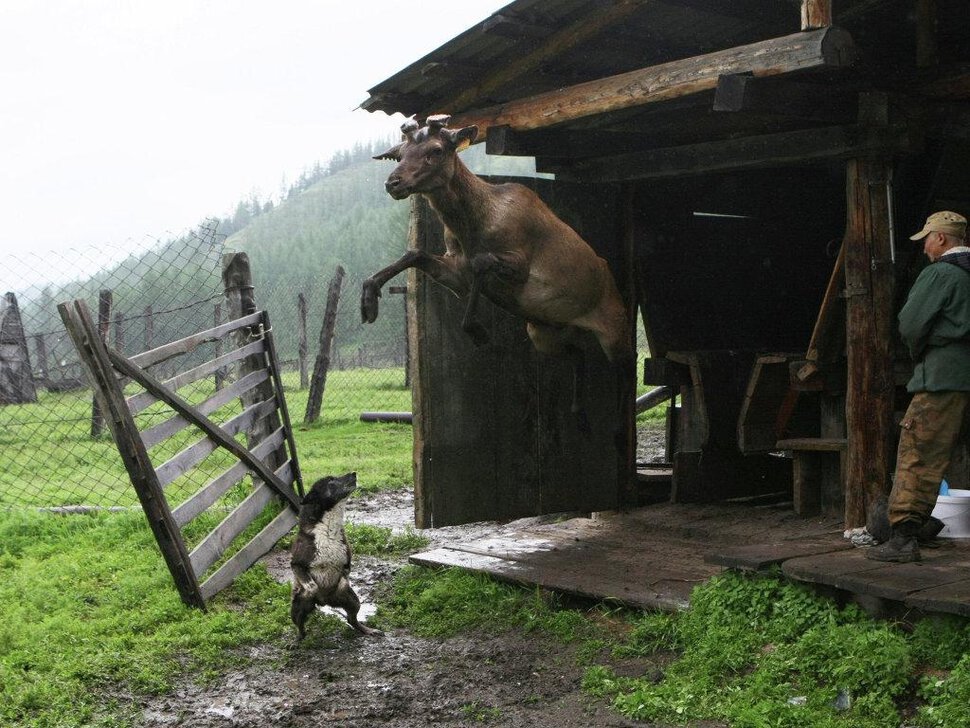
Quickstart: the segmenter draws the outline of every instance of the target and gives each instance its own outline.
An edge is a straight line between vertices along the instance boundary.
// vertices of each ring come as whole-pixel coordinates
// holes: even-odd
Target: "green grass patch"
[[[407,555],[423,549],[430,543],[430,539],[417,533],[409,527],[403,534],[394,534],[392,529],[388,528],[348,522],[345,526],[345,531],[352,548],[354,554],[359,554],[377,556],[394,556]]]
[[[0,513],[0,646],[0,725],[41,727],[127,724],[123,708],[106,706],[104,696],[118,686],[141,694],[169,691],[178,675],[189,674],[196,678],[213,675],[242,662],[244,645],[278,640],[289,628],[287,586],[275,583],[262,567],[249,570],[212,602],[207,613],[185,607],[178,598],[154,540],[141,513],[128,515],[64,517],[22,513]]]
[[[398,571],[389,595],[379,602],[375,620],[386,627],[404,627],[420,636],[444,638],[469,630],[499,631],[514,628],[543,632],[563,642],[602,638],[602,627],[582,611],[563,608],[557,595],[539,590],[530,591],[498,582],[486,576],[457,569],[435,570],[412,566]]]

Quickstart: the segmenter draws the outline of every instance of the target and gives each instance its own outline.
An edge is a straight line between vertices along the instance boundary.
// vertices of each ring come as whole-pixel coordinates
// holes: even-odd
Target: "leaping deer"
[[[577,412],[582,381],[579,331],[591,332],[610,362],[619,367],[633,369],[627,311],[607,264],[574,230],[556,216],[533,191],[517,183],[491,184],[477,177],[461,161],[457,153],[474,142],[478,132],[477,126],[448,129],[449,115],[428,116],[424,127],[412,118],[402,125],[403,141],[374,158],[400,162],[385,182],[386,191],[398,201],[419,193],[426,197],[444,225],[445,255],[435,255],[419,250],[409,250],[399,259],[363,282],[361,305],[362,319],[369,324],[377,319],[380,288],[395,275],[414,266],[467,301],[461,327],[480,345],[489,339],[483,326],[474,319],[480,294],[502,308],[527,320],[527,332],[537,352],[572,356],[577,366],[573,408]]]

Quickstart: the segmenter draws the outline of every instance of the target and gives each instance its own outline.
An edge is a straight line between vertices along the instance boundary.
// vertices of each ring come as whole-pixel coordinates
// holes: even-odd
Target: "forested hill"
[[[318,167],[289,192],[284,201],[275,205],[261,205],[254,199],[249,209],[256,211],[242,228],[230,235],[226,242],[227,249],[247,252],[250,258],[257,286],[274,290],[283,285],[302,288],[308,281],[327,281],[339,263],[346,269],[348,278],[359,278],[368,275],[400,255],[405,250],[409,204],[405,201],[394,201],[384,190],[384,181],[394,166],[394,162],[373,160],[371,155],[385,149],[387,142],[363,145],[336,155],[324,172]],[[462,153],[463,159],[476,173],[534,176],[532,159],[510,159],[487,157],[481,144]],[[222,223],[230,229],[241,221],[238,208],[235,217]]]

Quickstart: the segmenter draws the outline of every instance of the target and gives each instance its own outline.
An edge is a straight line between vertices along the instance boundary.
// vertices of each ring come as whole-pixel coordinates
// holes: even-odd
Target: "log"
[[[832,0],[801,0],[801,30],[806,31],[826,27],[832,25]]]
[[[638,415],[656,406],[661,403],[670,399],[674,396],[674,391],[671,387],[665,386],[661,386],[655,388],[644,394],[636,398],[635,407],[635,413]]]
[[[360,421],[365,422],[390,423],[402,423],[411,424],[413,419],[411,412],[373,412],[365,411],[360,414]]]
[[[748,73],[758,76],[771,76],[800,71],[846,67],[854,63],[855,53],[851,37],[841,28],[827,27],[661,64],[604,78],[478,110],[455,114],[451,123],[453,127],[475,125],[479,126],[479,139],[484,139],[489,127],[506,124],[515,130],[537,129],[590,116],[656,103],[714,89],[720,76],[727,74]]]
[[[236,319],[257,315],[257,320],[253,327],[244,327],[233,332],[237,349],[260,337],[258,323],[262,317],[257,314],[252,275],[247,254],[243,253],[223,255],[223,280],[226,298],[228,302],[230,322]],[[250,450],[278,429],[282,423],[275,412],[258,421],[247,432],[247,440]],[[272,381],[268,380],[259,386],[245,393],[241,399],[244,408],[276,397]],[[252,372],[266,369],[263,355],[254,355],[242,360],[239,376],[243,377]],[[285,448],[281,447],[265,460],[270,471],[280,467],[287,459]]]
[[[886,188],[892,163],[861,158],[851,160],[847,166],[847,223],[844,243],[845,256],[847,365],[846,410],[847,436],[845,513],[845,527],[852,528],[865,525],[868,506],[887,493],[889,487],[894,389],[892,358],[894,285]]]

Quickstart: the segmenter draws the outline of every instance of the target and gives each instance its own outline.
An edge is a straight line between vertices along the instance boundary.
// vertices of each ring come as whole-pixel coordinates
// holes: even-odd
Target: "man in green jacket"
[[[910,239],[923,242],[924,252],[931,262],[918,276],[898,317],[900,334],[915,364],[914,373],[906,388],[914,395],[902,421],[895,476],[887,511],[893,534],[885,544],[868,550],[867,557],[878,561],[907,562],[920,560],[917,536],[933,511],[942,480],[961,435],[970,406],[970,247],[966,246],[967,219],[957,213],[945,211],[931,214],[923,228]]]

